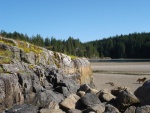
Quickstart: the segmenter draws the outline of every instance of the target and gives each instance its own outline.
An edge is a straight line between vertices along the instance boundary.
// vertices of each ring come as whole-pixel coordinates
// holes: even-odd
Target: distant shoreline
[[[109,89],[109,90],[114,88],[115,87],[108,85],[110,84],[105,84],[108,82],[112,82],[116,84],[118,86],[126,86],[130,88],[133,93],[138,87],[139,87],[143,84],[142,83],[140,84],[136,82],[138,78],[141,78],[146,77],[148,81],[150,78],[150,62],[91,62],[91,66],[93,71],[93,81],[94,83],[98,89],[99,90],[105,89]]]
[[[89,59],[89,62],[150,62],[150,59]]]

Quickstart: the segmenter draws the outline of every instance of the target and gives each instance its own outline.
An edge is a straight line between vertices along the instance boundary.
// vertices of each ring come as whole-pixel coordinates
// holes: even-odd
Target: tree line
[[[49,38],[50,37],[43,38],[41,35],[37,34],[36,36],[32,36],[30,37],[26,34],[19,33],[15,31],[16,32],[10,33],[11,32],[8,33],[2,30],[1,29],[0,35],[1,35],[7,38],[11,38],[17,40],[21,40],[26,41],[35,45],[39,46],[44,47],[50,50],[59,52],[64,53],[68,55],[72,55],[81,57],[94,58],[102,58],[106,57],[115,58],[150,58],[150,33],[134,33],[126,35],[119,35],[99,40],[92,41],[84,43],[83,43],[78,39],[72,38],[74,37],[70,37],[66,40],[63,40],[57,39],[53,37]]]

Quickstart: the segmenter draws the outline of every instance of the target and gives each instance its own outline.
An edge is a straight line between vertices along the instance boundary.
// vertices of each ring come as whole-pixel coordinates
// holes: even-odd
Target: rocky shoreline
[[[0,38],[0,49],[3,53],[0,54],[0,112],[5,113],[121,113],[145,113],[150,112],[150,98],[149,94],[150,88],[150,81],[145,82],[142,87],[138,88],[133,94],[127,87],[119,87],[113,90],[105,90],[105,89],[98,91],[93,83],[93,78],[92,73],[91,66],[88,60],[84,58],[74,58],[74,59],[67,55],[47,50],[44,48],[37,47],[27,43],[19,41],[11,40],[1,37]]]

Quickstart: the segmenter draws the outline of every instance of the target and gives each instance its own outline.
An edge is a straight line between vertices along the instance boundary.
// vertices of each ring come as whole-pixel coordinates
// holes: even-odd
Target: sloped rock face
[[[0,53],[0,112],[7,108],[8,109],[14,105],[31,104],[43,109],[48,107],[51,102],[59,103],[72,93],[76,93],[80,85],[84,83],[88,83],[88,84],[92,83],[92,73],[90,64],[87,59],[82,58],[78,58],[72,59],[68,56],[64,54],[51,51],[44,48],[38,47],[28,43],[0,37],[0,51],[4,53]],[[9,43],[4,42],[10,42]]]
[[[24,97],[22,93],[22,89],[18,82],[18,78],[17,75],[13,74],[0,74],[0,112],[4,109],[13,106],[13,104],[20,104],[24,103]]]

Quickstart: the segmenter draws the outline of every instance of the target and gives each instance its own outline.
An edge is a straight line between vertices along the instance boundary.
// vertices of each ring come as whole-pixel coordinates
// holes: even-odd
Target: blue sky
[[[27,33],[30,36],[34,35],[39,34],[44,37],[50,37],[52,36],[58,39],[66,39],[70,36],[75,38],[79,38],[83,42],[91,41],[97,39],[108,38],[109,36],[113,36],[123,34],[127,34],[135,32],[150,32],[150,0],[0,0],[0,30],[3,30],[7,32],[12,32],[16,31],[25,34]]]

